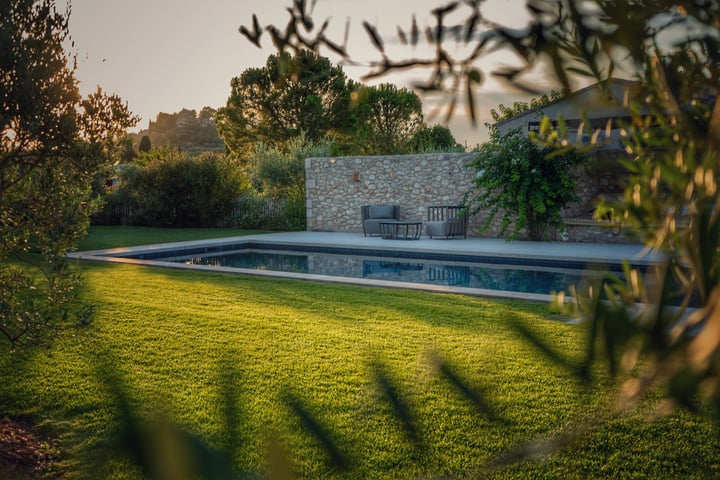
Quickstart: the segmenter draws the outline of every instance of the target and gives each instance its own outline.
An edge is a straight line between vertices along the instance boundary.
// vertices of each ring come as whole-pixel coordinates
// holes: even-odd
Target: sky
[[[206,105],[215,108],[224,107],[230,92],[230,80],[249,68],[263,66],[268,56],[275,52],[269,37],[264,34],[262,49],[258,49],[239,33],[240,25],[251,26],[253,13],[257,15],[261,25],[273,24],[284,28],[289,18],[286,9],[292,5],[292,0],[71,0],[70,33],[73,44],[69,50],[77,56],[77,76],[82,94],[93,92],[99,84],[105,92],[119,95],[141,119],[135,130],[145,129],[159,112],[174,113],[185,108],[199,110]],[[397,25],[408,30],[414,12],[421,27],[432,24],[431,10],[448,2],[444,0],[317,0],[312,16],[318,24],[330,18],[327,36],[342,44],[346,23],[350,19],[348,50],[358,66],[343,65],[347,77],[360,81],[362,76],[370,71],[370,62],[381,58],[372,46],[362,26],[363,20],[373,24],[386,40],[391,58],[427,56],[429,52],[424,41],[415,50],[397,45]],[[490,79],[484,86],[477,102],[481,105],[479,126],[472,129],[463,109],[459,109],[449,126],[457,140],[470,147],[483,142],[488,136],[482,124],[489,120],[489,110],[501,103],[510,104],[515,100],[528,100],[520,92],[508,90]],[[488,0],[482,12],[504,24],[515,23],[522,25],[527,18],[523,0]],[[425,79],[425,73],[415,71],[381,78],[371,83],[387,82],[410,88],[413,81]],[[422,97],[428,124],[443,123],[443,116],[431,116],[434,99]],[[329,51],[321,53],[335,62],[341,61]]]

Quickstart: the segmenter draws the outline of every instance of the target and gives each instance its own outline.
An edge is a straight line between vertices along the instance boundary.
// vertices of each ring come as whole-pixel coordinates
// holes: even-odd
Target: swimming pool
[[[308,280],[424,290],[506,298],[549,301],[551,292],[562,290],[605,267],[619,270],[621,257],[633,256],[640,263],[653,261],[637,257],[639,247],[532,243],[498,241],[494,239],[392,241],[349,234],[305,232],[285,233],[147,246],[70,254],[75,258],[146,265],[302,279]]]
[[[564,290],[592,272],[585,269],[560,267],[547,265],[532,265],[488,263],[488,258],[453,258],[433,259],[422,256],[404,258],[364,251],[339,253],[284,250],[240,249],[221,253],[195,254],[183,254],[157,258],[156,260],[193,265],[202,265],[224,268],[266,270],[324,276],[358,278],[410,283],[543,294]]]

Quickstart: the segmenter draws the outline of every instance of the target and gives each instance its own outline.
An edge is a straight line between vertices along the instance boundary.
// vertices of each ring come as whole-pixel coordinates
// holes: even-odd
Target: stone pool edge
[[[291,244],[299,246],[328,247],[342,247],[350,249],[376,248],[391,252],[409,252],[424,254],[443,252],[455,255],[469,255],[501,258],[511,256],[518,259],[548,259],[603,264],[619,264],[625,259],[645,265],[655,264],[660,261],[659,257],[648,252],[641,245],[613,246],[608,252],[607,245],[554,242],[507,242],[503,240],[482,238],[441,240],[425,239],[401,241],[370,237],[349,233],[323,232],[282,232],[275,233],[167,243],[87,251],[70,252],[67,257],[74,260],[104,262],[221,273],[241,274],[275,278],[281,278],[388,288],[395,288],[493,298],[549,303],[554,299],[552,295],[404,282],[275,271],[164,262],[147,259],[128,258],[126,256],[201,247],[213,247],[226,244],[242,245],[260,242],[270,244]],[[572,299],[566,296],[566,302]]]

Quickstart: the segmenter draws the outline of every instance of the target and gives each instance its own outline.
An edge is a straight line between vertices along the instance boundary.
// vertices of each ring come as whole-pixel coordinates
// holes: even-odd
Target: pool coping
[[[388,288],[397,288],[442,293],[543,302],[552,302],[553,295],[391,281],[384,280],[271,271],[164,262],[148,259],[128,258],[124,256],[148,254],[191,248],[214,248],[226,244],[247,245],[258,243],[280,246],[285,245],[313,248],[343,248],[351,250],[380,250],[401,255],[406,254],[435,255],[442,254],[490,258],[566,262],[605,265],[619,265],[626,259],[636,265],[647,266],[659,263],[663,258],[638,244],[599,244],[560,242],[535,242],[519,241],[507,242],[503,239],[481,238],[455,239],[431,239],[423,237],[417,240],[394,240],[377,237],[367,237],[361,234],[340,232],[284,232],[191,241],[175,242],[68,253],[69,258],[81,261],[95,261],[178,269],[251,275],[273,278],[282,278]]]

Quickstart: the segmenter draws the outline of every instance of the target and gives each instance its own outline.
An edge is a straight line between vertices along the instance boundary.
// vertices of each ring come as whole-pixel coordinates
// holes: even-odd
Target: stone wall
[[[339,231],[362,232],[360,217],[360,206],[371,204],[397,204],[401,206],[400,219],[424,221],[427,205],[456,205],[462,203],[464,194],[469,190],[474,173],[465,166],[473,158],[473,154],[425,154],[423,155],[355,157],[308,158],[306,162],[307,230],[320,231]]]
[[[465,165],[474,158],[474,153],[442,153],[433,154],[392,156],[307,158],[305,163],[306,181],[307,230],[312,231],[363,232],[360,217],[360,205],[379,204],[396,204],[401,206],[400,219],[425,221],[428,205],[462,205],[464,196],[470,189],[476,172]],[[602,189],[603,177],[596,174],[582,176],[578,190],[581,200],[568,209],[568,217],[585,215],[589,205]],[[612,235],[603,229],[582,225],[572,227],[568,241],[589,241],[624,242],[623,235]],[[472,236],[482,235],[477,232],[485,219],[481,214],[471,217],[468,234]],[[488,237],[497,237],[499,229],[497,224],[481,234]]]

